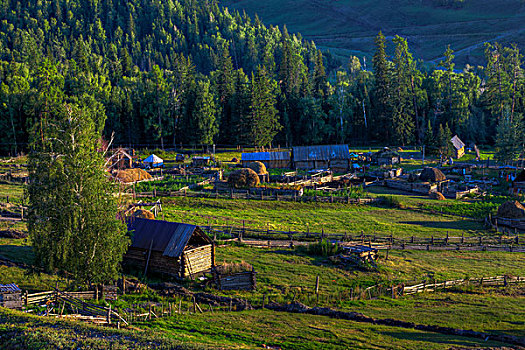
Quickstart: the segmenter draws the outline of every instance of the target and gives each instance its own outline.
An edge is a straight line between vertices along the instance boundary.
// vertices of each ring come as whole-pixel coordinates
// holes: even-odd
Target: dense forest
[[[300,34],[289,34],[287,29],[263,25],[260,20],[220,7],[216,1],[174,0],[34,0],[28,1],[0,0],[0,122],[1,152],[12,154],[27,150],[30,135],[37,133],[43,119],[48,118],[53,105],[71,104],[97,111],[107,139],[114,135],[114,144],[170,148],[180,145],[294,145],[328,143],[414,145],[427,145],[429,149],[439,150],[441,141],[455,133],[469,143],[495,143],[507,153],[520,152],[523,143],[522,116],[525,106],[525,79],[523,75],[523,59],[518,48],[486,44],[486,67],[455,68],[453,50],[444,48],[444,59],[433,69],[423,68],[412,55],[406,39],[398,36],[389,41],[379,32],[373,62],[365,62],[356,56],[343,64],[317,49],[314,43],[303,40]]]

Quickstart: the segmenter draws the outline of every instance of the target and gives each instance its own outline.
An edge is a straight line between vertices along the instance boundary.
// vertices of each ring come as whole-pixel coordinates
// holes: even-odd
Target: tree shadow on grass
[[[7,245],[0,245],[0,259],[6,259],[15,263],[32,264],[34,255],[32,246]]]
[[[439,344],[446,344],[450,346],[466,346],[464,347],[481,346],[486,347],[490,346],[499,347],[506,345],[498,342],[489,341],[485,342],[484,340],[480,339],[464,337],[452,335],[447,335],[436,333],[424,333],[407,330],[405,331],[400,331],[380,332],[384,335],[399,339],[406,340],[428,342]]]
[[[458,222],[452,221],[448,222],[438,221],[401,221],[400,224],[415,225],[421,226],[429,228],[444,229],[461,229],[463,225],[458,224]]]

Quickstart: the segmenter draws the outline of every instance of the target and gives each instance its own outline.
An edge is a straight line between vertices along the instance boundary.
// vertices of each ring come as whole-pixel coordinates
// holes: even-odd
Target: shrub
[[[318,242],[309,244],[306,248],[306,253],[310,255],[321,256],[327,257],[328,256],[332,256],[338,254],[340,250],[340,248],[337,243],[332,243],[324,239]]]

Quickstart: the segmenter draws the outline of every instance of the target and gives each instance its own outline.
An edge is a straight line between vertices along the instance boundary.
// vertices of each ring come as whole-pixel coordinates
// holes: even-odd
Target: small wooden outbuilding
[[[22,292],[16,284],[12,283],[13,284],[0,284],[0,307],[3,307],[13,309],[17,309],[22,308],[23,304],[22,296]]]
[[[130,218],[127,223],[129,231],[132,237],[132,243],[124,257],[124,263],[141,267],[145,272],[149,271],[183,279],[210,270],[215,264],[215,248],[213,242],[199,226],[165,221],[136,218]]]
[[[133,158],[127,150],[123,148],[117,148],[113,153],[106,161],[106,164],[109,169],[116,169],[120,170],[132,168],[133,166]]]
[[[351,163],[348,145],[320,145],[318,146],[303,146],[293,147],[293,158],[294,166],[298,169],[310,169],[329,168],[337,172],[344,172],[351,168]]]
[[[384,148],[384,149],[377,152],[372,155],[373,160],[379,165],[391,165],[400,164],[401,162],[401,157],[399,153],[387,147]]]
[[[202,167],[209,166],[211,163],[211,157],[209,156],[196,156],[192,158],[192,166],[197,167]]]
[[[281,151],[277,152],[260,152],[242,153],[241,158],[241,162],[244,167],[253,162],[257,161],[262,163],[268,168],[282,168],[286,169],[291,168],[291,162],[290,153],[287,151]]]
[[[464,154],[465,145],[463,141],[456,135],[449,141],[452,143],[454,150],[455,154],[454,155],[456,159],[457,159],[461,158]]]

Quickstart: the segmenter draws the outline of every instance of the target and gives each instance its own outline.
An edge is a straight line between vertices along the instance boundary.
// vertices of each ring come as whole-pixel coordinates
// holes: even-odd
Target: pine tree
[[[244,144],[259,146],[270,146],[275,136],[282,127],[279,123],[279,119],[278,112],[276,108],[276,97],[275,92],[277,88],[274,82],[267,76],[267,72],[265,66],[260,66],[255,75],[252,72],[251,85],[251,101],[249,111],[242,122],[248,126],[244,137]]]
[[[523,125],[523,119],[521,114],[515,114],[512,118],[511,113],[508,108],[504,114],[503,118],[498,122],[495,144],[496,149],[495,158],[500,161],[506,164],[509,164],[517,158],[524,149],[525,137]]]
[[[210,85],[209,81],[200,81],[196,84],[194,93],[196,97],[194,109],[192,115],[192,119],[191,123],[194,128],[193,137],[193,142],[197,145],[210,145],[214,144],[214,139],[218,132],[217,117],[217,111],[216,102],[214,97],[210,90]]]
[[[386,39],[381,30],[375,40],[376,50],[373,57],[373,62],[375,82],[374,94],[374,114],[376,115],[375,128],[377,131],[377,137],[386,140],[390,140],[392,136],[391,103],[391,68],[387,59],[386,50]]]

